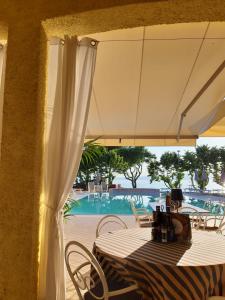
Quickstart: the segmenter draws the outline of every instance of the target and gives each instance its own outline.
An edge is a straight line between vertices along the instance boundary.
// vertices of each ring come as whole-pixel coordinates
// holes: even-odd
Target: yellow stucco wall
[[[0,300],[32,300],[37,298],[37,271],[39,199],[40,193],[42,153],[43,117],[45,86],[46,38],[44,31],[47,35],[84,34],[121,28],[155,24],[198,21],[225,21],[225,9],[224,0],[179,0],[167,1],[103,0],[99,1],[81,0],[0,0],[0,40],[7,38],[7,23],[8,27],[8,51],[6,75],[3,120],[2,154],[0,165]]]

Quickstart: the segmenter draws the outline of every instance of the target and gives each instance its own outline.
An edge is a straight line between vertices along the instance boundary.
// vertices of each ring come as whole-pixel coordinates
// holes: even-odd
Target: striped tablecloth
[[[113,280],[122,278],[128,281],[137,283],[144,299],[165,300],[207,300],[209,296],[216,295],[221,295],[225,296],[225,238],[218,234],[193,230],[192,235],[192,241],[189,245],[176,243],[164,244],[151,241],[151,228],[135,228],[133,229],[121,230],[101,235],[95,242],[94,247],[94,252],[104,271],[107,277]]]

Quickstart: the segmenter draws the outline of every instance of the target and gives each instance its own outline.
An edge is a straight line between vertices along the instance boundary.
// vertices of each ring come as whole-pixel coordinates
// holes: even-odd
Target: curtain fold
[[[93,77],[96,57],[97,42],[89,38],[85,38],[78,42],[76,37],[65,37],[64,42],[54,40],[54,42],[49,44],[49,64],[48,75],[49,79],[48,90],[48,102],[46,116],[47,120],[46,122],[44,146],[43,183],[42,195],[41,195],[40,226],[39,273],[39,300],[65,300],[64,261],[63,224],[63,207],[72,186],[78,170],[83,146],[89,108]]]
[[[5,74],[6,54],[6,50],[7,46],[5,45],[0,44],[0,149],[1,149],[2,131],[2,127],[3,111],[4,93]]]

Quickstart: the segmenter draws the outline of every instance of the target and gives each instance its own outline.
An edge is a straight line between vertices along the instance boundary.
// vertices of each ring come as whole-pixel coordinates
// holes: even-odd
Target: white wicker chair
[[[119,228],[122,229],[126,229],[128,228],[126,224],[122,219],[115,215],[107,215],[103,217],[99,222],[96,229],[96,238],[100,235],[100,231],[105,227],[110,224],[110,225],[114,224],[119,225]],[[111,228],[110,231],[112,230]]]
[[[88,182],[88,192],[90,193],[94,193],[95,192],[94,183],[95,182]]]
[[[225,220],[223,223],[222,221],[218,228],[216,232],[216,233],[220,234],[225,235]]]
[[[220,227],[220,226],[222,223],[224,219],[224,217],[216,215],[209,215],[205,217],[204,222],[203,221],[200,227],[198,228],[201,229],[208,231],[217,231]]]
[[[109,192],[108,191],[108,185],[104,182],[101,183],[102,188],[102,192],[105,193]]]
[[[205,220],[202,219],[201,215],[198,210],[192,207],[190,207],[186,206],[188,207],[183,206],[185,207],[180,207],[178,210],[179,213],[187,213],[189,215],[191,222],[192,227],[196,228],[197,229],[198,229],[200,225],[201,227],[201,223]]]
[[[224,209],[223,214],[219,215],[220,214],[209,214],[205,216],[203,224],[202,223],[199,229],[201,229],[209,231],[215,231],[217,232],[222,225],[225,220],[225,211]],[[221,212],[220,211],[220,208],[219,211],[217,213]]]
[[[68,272],[71,280],[74,286],[78,296],[80,300],[107,300],[113,298],[113,300],[125,300],[127,299],[140,300],[142,299],[140,295],[135,292],[138,288],[136,284],[134,284],[121,288],[113,289],[111,290],[108,284],[104,273],[100,265],[94,255],[83,245],[75,241],[71,241],[66,245],[65,252],[65,261]],[[81,262],[78,266],[74,266],[76,261]]]
[[[138,223],[139,227],[150,227],[152,223],[153,219],[152,214],[149,213],[146,208],[136,208],[134,202],[132,201],[130,201],[132,211],[135,217],[135,218]]]

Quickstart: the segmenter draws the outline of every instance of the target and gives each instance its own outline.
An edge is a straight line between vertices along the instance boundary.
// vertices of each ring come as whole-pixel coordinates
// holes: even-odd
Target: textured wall
[[[8,30],[7,25],[4,23],[0,21],[0,41],[5,40],[7,40]]]
[[[6,25],[2,26],[2,20],[8,24],[8,54],[6,75],[3,123],[2,155],[0,165],[0,300],[31,300],[36,299],[37,291],[38,215],[41,175],[43,116],[45,85],[46,38],[42,30],[43,25],[47,35],[84,34],[121,28],[154,24],[199,21],[209,20],[214,21],[225,21],[225,9],[224,0],[184,0],[159,1],[111,0],[63,0],[0,0],[0,40],[5,38],[7,33]],[[60,17],[49,20],[47,18]]]

